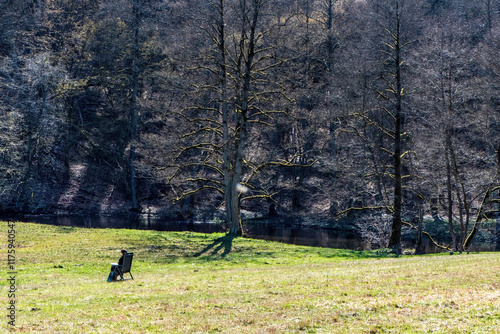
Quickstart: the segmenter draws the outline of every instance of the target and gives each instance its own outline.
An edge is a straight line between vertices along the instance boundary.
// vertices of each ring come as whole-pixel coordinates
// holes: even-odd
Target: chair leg
[[[120,276],[122,281],[124,280],[123,274],[121,270],[119,269],[121,268],[117,268],[118,275]]]

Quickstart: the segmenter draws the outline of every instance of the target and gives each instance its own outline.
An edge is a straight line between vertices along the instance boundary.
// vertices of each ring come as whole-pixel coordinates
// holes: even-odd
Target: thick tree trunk
[[[239,186],[242,176],[243,154],[246,143],[246,121],[240,121],[237,127],[237,135],[234,152],[233,153],[233,159],[230,160],[230,145],[226,145],[224,153],[225,161],[224,160],[225,203],[227,219],[230,229],[230,234],[237,235],[242,235],[242,227],[240,211],[241,211]],[[223,103],[223,110],[228,108],[227,103]],[[223,113],[223,117],[227,119],[227,112]],[[223,131],[227,132],[226,126]],[[244,117],[239,114],[240,119]]]
[[[232,178],[226,188],[226,212],[229,225],[229,233],[236,236],[242,235],[242,228],[240,212],[240,199],[237,184],[238,186],[238,182],[233,178]]]
[[[247,28],[246,24],[242,24],[242,31],[240,43],[242,54],[240,54],[242,82],[237,108],[237,123],[235,127],[235,133],[234,150],[232,156],[232,160],[229,153],[230,145],[226,142],[229,140],[228,133],[224,132],[226,149],[225,172],[227,174],[225,182],[226,190],[226,207],[230,228],[230,234],[242,235],[242,229],[239,185],[242,180],[243,172],[244,153],[247,145],[248,137],[248,122],[250,85],[252,77],[253,65],[255,54],[256,31],[261,3],[257,1],[253,1],[253,14],[248,23],[248,27],[249,31],[244,30]],[[225,50],[221,49],[223,56],[224,69],[223,85],[227,85],[225,54]],[[243,2],[241,9],[244,18],[248,15],[246,6],[246,2]],[[226,125],[228,122],[228,115],[226,114]],[[228,107],[226,103],[225,107],[226,111]],[[226,128],[222,131],[229,131]],[[226,97],[222,99],[226,102]],[[245,49],[245,43],[248,43]]]
[[[219,5],[218,9],[219,13],[218,32],[218,46],[220,58],[220,73],[222,94],[220,104],[222,117],[223,161],[224,187],[226,217],[229,228],[229,233],[233,235],[242,235],[242,229],[240,211],[240,199],[237,187],[242,174],[237,172],[236,167],[240,158],[238,152],[239,142],[242,138],[237,132],[235,136],[236,143],[232,141],[229,134],[230,128],[228,94],[227,69],[227,65],[225,39],[225,0],[219,0]],[[235,131],[241,132],[241,127],[236,127]]]
[[[231,188],[228,190],[226,186],[226,192],[229,190],[229,196],[226,194],[226,209],[229,215],[230,233],[234,235],[242,235],[243,231],[242,229],[241,216],[240,196],[239,185],[242,179],[243,165],[243,156],[246,145],[247,137],[247,122],[246,115],[248,110],[247,105],[248,91],[243,90],[243,100],[241,112],[238,116],[240,119],[237,126],[237,137],[233,163],[234,163],[233,171],[229,173],[230,175],[227,185]],[[229,207],[227,206],[229,202]]]

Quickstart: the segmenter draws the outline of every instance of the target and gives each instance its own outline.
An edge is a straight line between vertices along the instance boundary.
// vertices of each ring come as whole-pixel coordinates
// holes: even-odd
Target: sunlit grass
[[[362,333],[500,333],[500,261],[497,253],[449,255],[391,257],[385,252],[361,252],[297,246],[240,238],[233,239],[220,234],[101,229],[85,229],[16,223],[17,259],[17,332],[69,333]],[[122,247],[135,253],[132,273],[135,279],[113,283],[106,282],[110,262],[116,262]],[[7,305],[6,280],[2,280],[2,304]],[[7,223],[2,223],[0,237],[7,240]],[[2,262],[6,263],[6,241],[0,250]],[[5,319],[0,326],[3,332],[7,327]]]

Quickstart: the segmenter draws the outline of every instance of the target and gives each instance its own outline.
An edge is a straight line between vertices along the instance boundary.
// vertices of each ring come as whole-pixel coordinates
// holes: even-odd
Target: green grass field
[[[490,253],[391,257],[385,252],[361,252],[297,246],[242,238],[230,238],[222,234],[209,235],[185,232],[167,232],[102,229],[85,229],[16,223],[16,325],[14,330],[18,332],[65,333],[500,333],[500,254]],[[135,279],[111,283],[106,282],[110,263],[118,260],[121,247],[135,252],[132,273]],[[9,283],[5,273],[1,281],[2,321],[0,331],[6,332],[8,328]],[[6,268],[8,247],[7,223],[2,223],[0,232],[2,268]]]

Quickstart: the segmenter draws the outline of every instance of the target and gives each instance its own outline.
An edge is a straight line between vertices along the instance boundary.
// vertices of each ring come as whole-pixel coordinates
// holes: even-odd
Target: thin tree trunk
[[[498,190],[497,190],[493,192],[493,199],[496,200],[496,201],[494,205],[495,214],[496,222],[496,240],[495,251],[500,251],[500,216],[498,200],[500,199]]]
[[[493,194],[493,199],[496,200],[494,205],[496,220],[496,245],[495,249],[496,251],[500,251],[500,219],[499,202],[498,202],[500,198],[498,189],[496,189]],[[496,179],[497,183],[498,183],[500,176],[500,144],[499,142],[497,149],[497,172]]]
[[[327,5],[327,25],[326,23],[328,37],[327,38],[327,58],[326,62],[328,71],[332,71],[333,63],[333,53],[335,49],[335,43],[333,31],[333,7],[335,3],[335,0],[328,0]]]
[[[401,50],[400,37],[401,21],[399,2],[396,2],[396,18],[397,30],[394,36],[395,40],[394,50],[395,52],[395,88],[396,108],[395,113],[394,156],[394,205],[393,220],[389,240],[388,247],[396,250],[399,255],[401,251],[402,213],[402,157],[401,141],[402,121],[402,93],[401,70]]]
[[[487,28],[489,32],[492,28],[492,11],[491,0],[486,0],[487,19]]]
[[[459,251],[464,251],[470,219],[470,205],[467,199],[467,193],[465,189],[465,186],[460,176],[454,148],[450,144],[449,150],[453,175],[457,186],[456,195],[459,206],[460,239],[457,245]],[[465,211],[465,217],[463,216]]]
[[[415,253],[418,254],[425,254],[425,247],[423,244],[423,220],[424,214],[423,203],[421,194],[418,194],[415,200],[417,208],[417,239]]]
[[[139,7],[137,0],[133,0],[134,30],[133,58],[132,65],[132,85],[131,108],[130,114],[131,128],[131,143],[129,159],[129,173],[131,197],[131,209],[135,211],[139,210],[137,195],[135,166],[136,144],[138,136],[137,131],[138,118],[137,105],[137,101],[139,81],[139,69],[138,65],[139,57]]]
[[[446,138],[445,143],[446,141],[445,154],[447,174],[447,187],[448,217],[449,231],[452,238],[452,246],[454,251],[457,251],[457,239],[456,234],[453,227],[453,210],[452,187],[452,172],[450,159],[451,141],[451,136],[450,131],[451,130],[447,129],[446,134]]]
[[[472,229],[468,236],[465,238],[463,244],[461,245],[462,249],[462,250],[466,251],[470,245],[476,234],[478,230],[479,225],[483,219],[484,215],[484,208],[488,203],[490,199],[491,193],[491,188],[489,188],[485,193],[485,194],[481,203],[479,207],[479,211],[477,215]]]

